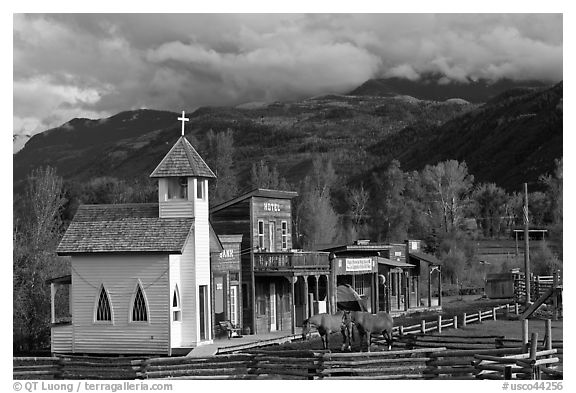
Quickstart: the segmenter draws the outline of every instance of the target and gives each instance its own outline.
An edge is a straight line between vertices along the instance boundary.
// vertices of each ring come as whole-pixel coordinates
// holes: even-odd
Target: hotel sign
[[[281,211],[279,203],[265,202],[263,205],[264,211],[279,212]]]
[[[372,271],[372,258],[345,258],[346,267],[346,271],[349,272],[368,271]]]

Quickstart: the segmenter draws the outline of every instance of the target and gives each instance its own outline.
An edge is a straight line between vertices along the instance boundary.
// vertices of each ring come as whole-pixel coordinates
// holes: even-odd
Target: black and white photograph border
[[[12,268],[2,275],[12,278],[12,319],[2,336],[12,337],[13,355],[3,368],[13,391],[186,389],[240,386],[227,379],[248,379],[241,388],[252,389],[262,382],[277,389],[278,380],[346,379],[344,388],[426,389],[431,378],[438,388],[483,390],[569,390],[571,376],[564,377],[563,334],[563,282],[572,278],[572,267],[563,265],[563,145],[571,146],[571,115],[563,119],[564,70],[572,64],[570,45],[572,14],[568,2],[522,3],[522,7],[492,2],[470,7],[450,1],[375,6],[371,3],[318,5],[298,2],[288,5],[222,3],[216,6],[121,4],[106,2],[91,10],[66,1],[48,7],[38,1],[12,5],[4,19],[6,48],[12,48],[12,95],[4,99],[13,116],[12,167],[13,182],[12,209]],[[300,388],[295,381],[280,389]]]

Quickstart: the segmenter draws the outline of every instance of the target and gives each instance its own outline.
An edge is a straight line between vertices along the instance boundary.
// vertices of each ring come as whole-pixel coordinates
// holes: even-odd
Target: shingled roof
[[[216,178],[215,174],[211,170],[187,139],[182,135],[152,173],[149,177],[177,177],[184,176],[188,177],[192,176],[197,177]]]
[[[194,218],[158,218],[158,204],[123,204],[121,205],[81,205],[66,232],[57,249],[58,255],[69,255],[87,253],[112,253],[153,252],[178,254],[182,253],[186,240],[194,223]]]

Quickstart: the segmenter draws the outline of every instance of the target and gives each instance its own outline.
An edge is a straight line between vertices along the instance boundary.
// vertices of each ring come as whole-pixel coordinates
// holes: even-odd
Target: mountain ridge
[[[397,77],[370,79],[350,92],[349,95],[364,96],[384,96],[407,95],[420,99],[444,101],[450,99],[463,99],[472,103],[484,103],[504,92],[516,88],[544,88],[550,85],[537,80],[517,81],[509,79],[501,79],[495,82],[483,79],[475,80],[469,79],[465,82],[453,81],[447,81],[445,77],[435,74],[426,74],[414,81]]]
[[[234,135],[236,175],[241,185],[247,183],[252,164],[261,159],[276,167],[294,185],[303,179],[311,168],[314,156],[320,156],[332,159],[336,171],[346,183],[356,180],[362,181],[368,173],[381,171],[393,159],[399,159],[404,170],[420,169],[425,165],[448,159],[466,161],[472,174],[482,181],[491,181],[514,191],[523,181],[536,182],[539,175],[551,171],[554,159],[562,156],[562,82],[550,89],[517,88],[501,93],[482,105],[455,99],[444,101],[429,101],[416,98],[342,95],[329,94],[292,102],[276,102],[245,107],[202,107],[189,114],[186,135],[202,156],[206,149],[206,133],[210,130],[217,132],[232,129]],[[61,126],[33,136],[23,149],[14,155],[14,190],[20,188],[27,174],[35,167],[51,165],[67,180],[82,182],[94,177],[111,176],[122,178],[147,177],[180,135],[179,113],[153,110],[124,111],[103,120],[73,119]],[[503,164],[487,162],[476,150],[489,157],[499,157]],[[529,130],[525,141],[517,142],[522,127]],[[494,167],[494,171],[486,171],[485,166]],[[528,161],[523,163],[520,157],[527,157]]]

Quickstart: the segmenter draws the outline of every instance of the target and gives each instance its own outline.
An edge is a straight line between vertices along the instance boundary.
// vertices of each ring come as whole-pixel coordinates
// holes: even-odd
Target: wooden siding
[[[292,241],[291,236],[292,232],[291,225],[291,200],[287,199],[279,199],[256,197],[251,198],[252,210],[252,224],[253,230],[252,234],[253,244],[258,246],[258,220],[264,221],[264,247],[268,252],[272,249],[270,242],[269,223],[273,221],[275,225],[274,244],[273,249],[277,252],[282,251],[282,238],[281,225],[282,221],[287,221],[287,246],[286,250],[292,249]]]
[[[167,178],[160,178],[158,185],[159,217],[168,218],[194,217],[194,204],[191,198],[195,196],[195,194],[191,192],[193,189],[193,178],[188,178],[188,200],[168,200],[167,197],[168,193]]]
[[[211,297],[213,306],[212,311],[212,330],[213,334],[222,332],[217,322],[231,319],[230,311],[231,307],[230,300],[230,286],[233,285],[238,285],[239,289],[237,295],[239,299],[237,299],[238,308],[237,313],[237,321],[239,326],[241,326],[242,317],[241,296],[241,245],[240,241],[225,240],[222,235],[221,240],[224,250],[220,253],[211,253],[211,260],[212,282],[212,290]],[[222,290],[224,296],[223,315],[218,315],[219,321],[216,320],[217,316],[215,308],[216,290],[214,281],[214,277],[223,277],[223,286]],[[238,275],[239,280],[234,280],[232,284],[230,275],[232,272]]]
[[[243,325],[252,327],[253,309],[252,290],[253,286],[251,256],[250,250],[252,246],[252,237],[250,227],[250,200],[246,199],[223,209],[212,213],[210,219],[213,227],[217,234],[242,235],[241,250],[241,271],[240,300],[246,298],[246,302],[241,301],[241,313],[242,317],[240,320]],[[244,291],[245,287],[248,290]]]
[[[207,181],[203,179],[197,179],[204,182],[204,199],[197,199],[194,192],[194,202],[196,214],[195,220],[194,241],[195,264],[194,269],[195,276],[196,306],[196,320],[200,321],[199,287],[203,285],[207,286],[207,308],[206,316],[208,320],[206,325],[207,329],[207,337],[205,341],[210,341],[212,338],[210,326],[211,326],[211,313],[212,307],[210,294],[211,290],[210,263],[210,248],[208,210],[208,192]],[[198,323],[196,328],[197,338],[196,344],[200,342],[200,326]]]
[[[64,324],[62,325],[58,325],[52,326],[51,331],[51,353],[73,353],[73,324]]]
[[[181,255],[169,255],[170,275],[170,284],[169,289],[170,308],[172,311],[172,301],[175,288],[177,284],[180,294],[180,301],[182,301],[181,262]],[[172,312],[170,312],[169,321],[170,319],[170,348],[179,348],[182,344],[182,321],[174,321],[173,319]]]
[[[164,218],[187,218],[194,217],[194,206],[192,202],[186,201],[166,201],[164,202],[159,202],[159,217]]]
[[[242,325],[252,327],[252,333],[256,332],[269,331],[269,326],[261,317],[255,318],[255,294],[253,256],[258,253],[255,249],[258,245],[258,220],[264,220],[264,246],[269,249],[269,224],[272,220],[275,224],[275,233],[274,238],[276,251],[282,252],[282,220],[287,222],[287,245],[286,250],[292,249],[292,236],[291,203],[290,199],[257,197],[253,196],[211,213],[211,222],[217,234],[239,234],[243,235],[241,246],[242,255],[241,260],[241,270],[242,282],[241,291],[248,290],[240,295],[247,302],[242,301]],[[278,315],[278,321],[283,321],[285,316]]]
[[[182,313],[182,346],[195,346],[198,341],[199,334],[198,333],[197,317],[198,309],[197,305],[198,299],[195,275],[195,243],[194,238],[196,231],[196,226],[192,231],[190,237],[185,245],[183,254],[181,256],[181,285],[180,290]]]
[[[76,256],[72,258],[73,317],[74,341],[74,353],[124,354],[129,353],[154,354],[167,354],[169,349],[169,326],[168,319],[170,314],[168,267],[168,255],[150,255],[92,256]],[[142,283],[148,307],[148,322],[130,323],[131,301],[139,279]],[[94,309],[101,284],[103,284],[108,292],[113,314],[113,323],[94,322]]]

